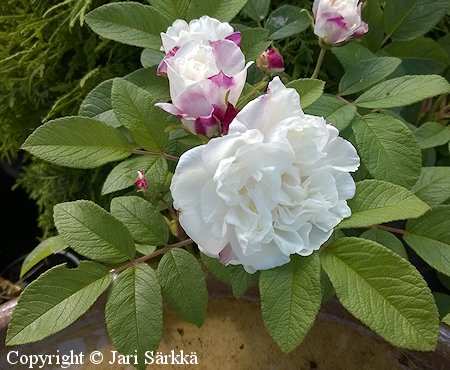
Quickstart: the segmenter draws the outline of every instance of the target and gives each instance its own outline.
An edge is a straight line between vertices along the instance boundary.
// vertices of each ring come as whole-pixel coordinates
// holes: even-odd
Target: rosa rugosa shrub
[[[23,275],[48,254],[69,247],[86,259],[75,269],[57,266],[26,287],[20,298],[7,333],[7,344],[14,345],[39,340],[58,331],[78,319],[107,288],[106,323],[111,340],[121,353],[136,356],[138,369],[145,365],[145,351],[157,349],[162,331],[164,302],[190,323],[203,324],[207,305],[205,269],[230,285],[236,298],[258,282],[264,326],[284,353],[291,351],[302,342],[315,320],[322,303],[334,295],[351,314],[390,343],[404,349],[434,351],[439,335],[439,320],[450,321],[444,302],[450,296],[431,293],[442,288],[422,275],[450,276],[450,245],[449,222],[450,176],[448,96],[450,85],[444,75],[450,66],[445,15],[450,9],[443,1],[388,2],[316,1],[312,10],[284,4],[272,10],[269,1],[258,5],[255,0],[197,2],[188,0],[167,2],[152,0],[148,6],[133,2],[115,2],[98,8],[86,15],[87,24],[102,37],[144,48],[141,57],[143,68],[128,75],[103,82],[86,97],[78,116],[55,119],[38,128],[24,143],[22,149],[49,162],[76,168],[92,168],[115,163],[101,190],[112,199],[107,210],[87,199],[57,204],[53,213],[59,236],[41,243],[23,265]],[[277,56],[278,71],[250,64],[268,50],[279,50],[284,60],[284,72]],[[309,62],[317,60],[314,71]],[[408,260],[413,253],[415,266]]]

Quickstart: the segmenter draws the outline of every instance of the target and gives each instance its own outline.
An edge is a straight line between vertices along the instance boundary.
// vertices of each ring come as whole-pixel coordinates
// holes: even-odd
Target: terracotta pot
[[[229,288],[215,281],[209,281],[210,298],[206,318],[204,325],[200,328],[185,322],[169,309],[165,310],[163,337],[159,349],[164,354],[170,354],[173,349],[177,355],[182,349],[185,355],[195,351],[198,364],[180,366],[187,369],[271,369],[309,369],[355,370],[384,369],[450,369],[450,332],[447,327],[441,325],[439,345],[434,353],[423,353],[396,349],[387,343],[353,318],[333,299],[323,306],[313,327],[302,344],[287,356],[280,351],[266,331],[262,322],[257,292],[251,292],[239,300],[232,299]],[[108,364],[114,358],[113,353],[114,349],[110,343],[105,329],[103,308],[105,300],[100,300],[80,319],[65,330],[37,343],[11,347],[4,347],[4,340],[6,329],[15,301],[0,306],[0,369],[24,369],[28,366],[18,364],[13,366],[7,363],[7,356],[11,350],[10,360],[16,361],[20,355],[55,354],[84,353],[83,365],[69,367],[80,369],[132,369],[132,365]],[[90,363],[89,354],[96,350],[101,350],[103,357],[103,362],[97,366]],[[149,369],[159,368],[163,369],[180,368],[179,365],[150,365]],[[62,369],[59,365],[50,366],[46,364],[45,369]]]

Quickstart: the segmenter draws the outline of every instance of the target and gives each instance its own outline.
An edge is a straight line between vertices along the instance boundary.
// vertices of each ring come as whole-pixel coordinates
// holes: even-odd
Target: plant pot
[[[336,300],[331,300],[323,306],[313,327],[302,344],[291,353],[285,354],[280,351],[267,332],[262,322],[257,292],[252,290],[244,297],[239,300],[233,298],[228,287],[210,279],[208,286],[210,296],[206,318],[203,326],[199,328],[184,321],[169,309],[165,309],[163,337],[158,351],[169,355],[173,349],[177,355],[182,349],[185,355],[195,352],[198,365],[183,367],[199,369],[216,369],[220,365],[220,369],[343,369],[347,370],[374,369],[448,369],[450,362],[450,332],[447,326],[441,326],[439,343],[435,352],[425,353],[397,349],[376,335],[348,314]],[[72,367],[82,369],[133,369],[132,365],[119,364],[117,356],[113,356],[114,347],[109,342],[104,321],[104,300],[100,300],[80,319],[64,330],[40,342],[12,347],[4,347],[4,341],[7,325],[16,301],[9,302],[0,307],[0,369],[14,369],[29,368],[29,365],[9,365],[6,357],[11,350],[10,360],[17,361],[20,355],[55,354],[69,354],[72,349],[74,354],[84,353],[83,365]],[[101,364],[94,365],[90,362],[89,355],[98,350],[102,351],[103,360]],[[177,369],[181,365],[152,365],[147,368]],[[46,365],[44,369],[61,369],[61,365]],[[115,364],[108,364],[116,359]]]

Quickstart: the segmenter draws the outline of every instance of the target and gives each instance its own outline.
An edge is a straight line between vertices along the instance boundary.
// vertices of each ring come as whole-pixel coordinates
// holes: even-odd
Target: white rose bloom
[[[209,256],[217,258],[224,264],[242,264],[248,272],[276,267],[289,262],[291,254],[309,255],[319,248],[331,235],[334,227],[352,213],[345,200],[354,197],[355,184],[349,172],[356,171],[359,165],[359,158],[355,149],[349,142],[339,137],[337,129],[326,123],[322,117],[307,115],[301,111],[299,94],[293,89],[286,88],[276,76],[269,86],[268,93],[250,102],[231,122],[228,135],[210,140],[207,144],[191,149],[182,155],[172,180],[171,189],[175,208],[180,211],[180,223],[186,232],[198,245],[200,250]]]
[[[239,47],[240,41],[240,32],[235,32],[228,22],[220,22],[219,20],[206,16],[202,16],[201,18],[192,20],[189,24],[185,21],[180,19],[176,20],[167,30],[165,33],[161,33],[162,42],[163,46],[162,47],[166,54],[176,47],[180,47],[186,43],[193,40],[198,41],[204,41],[209,40],[214,41],[228,39],[235,42]]]

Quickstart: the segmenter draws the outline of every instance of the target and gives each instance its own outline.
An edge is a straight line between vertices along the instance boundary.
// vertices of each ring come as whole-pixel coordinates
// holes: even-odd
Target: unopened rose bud
[[[276,49],[272,47],[264,52],[257,58],[256,63],[257,67],[264,73],[270,72],[271,73],[284,72],[284,62],[282,57]]]
[[[135,185],[139,187],[140,189],[144,191],[147,190],[148,186],[148,183],[145,177],[145,173],[142,171],[137,171],[138,173],[138,178],[134,181]]]
[[[315,20],[314,32],[325,44],[334,45],[342,43],[352,38],[360,36],[368,31],[368,26],[361,18],[361,4],[359,0],[315,0],[313,6],[313,12]]]

